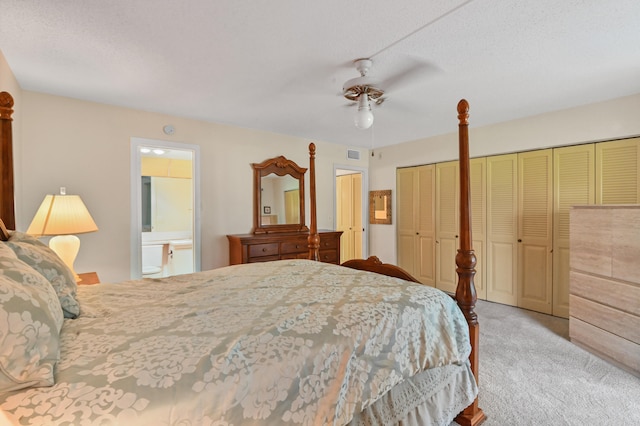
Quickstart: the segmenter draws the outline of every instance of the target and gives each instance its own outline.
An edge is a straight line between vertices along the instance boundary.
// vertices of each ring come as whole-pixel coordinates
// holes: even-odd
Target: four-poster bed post
[[[12,137],[12,117],[14,101],[12,96],[7,92],[0,92],[0,173],[1,177],[0,206],[0,216],[8,229],[15,229],[14,185]]]
[[[475,309],[477,298],[474,281],[476,258],[472,245],[471,214],[470,207],[470,171],[468,132],[469,103],[463,99],[457,105],[459,124],[459,159],[460,181],[460,245],[456,257],[457,273],[459,278],[455,296],[456,300],[466,319],[469,326],[470,341],[472,349],[470,357],[471,369],[478,382],[479,340],[479,326]],[[486,417],[484,413],[478,406],[478,397],[472,404],[468,407],[455,419],[461,426],[476,425],[483,421]]]
[[[308,239],[309,255],[309,259],[311,260],[320,261],[319,255],[320,239],[317,228],[317,219],[316,212],[317,208],[316,201],[315,163],[315,154],[316,148],[314,143],[309,143],[309,157],[310,195],[311,212],[310,223],[310,231]]]

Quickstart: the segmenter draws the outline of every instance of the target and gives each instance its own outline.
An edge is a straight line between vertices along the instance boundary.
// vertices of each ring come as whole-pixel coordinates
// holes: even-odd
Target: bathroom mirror
[[[254,224],[252,233],[256,234],[263,233],[309,231],[305,224],[304,185],[304,175],[307,169],[300,167],[294,162],[282,156],[251,165],[254,172]]]
[[[380,190],[378,191],[370,191],[369,196],[369,215],[371,224],[392,224],[391,205],[391,190]]]

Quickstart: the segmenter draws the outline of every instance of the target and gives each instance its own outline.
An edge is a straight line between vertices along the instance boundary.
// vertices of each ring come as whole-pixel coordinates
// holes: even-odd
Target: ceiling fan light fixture
[[[373,123],[374,118],[369,102],[368,95],[363,94],[358,97],[358,109],[356,114],[354,118],[354,122],[357,128],[362,129],[366,129],[370,128]]]

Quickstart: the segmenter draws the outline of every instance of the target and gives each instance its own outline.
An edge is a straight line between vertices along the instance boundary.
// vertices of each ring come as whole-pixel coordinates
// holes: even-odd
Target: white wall
[[[631,137],[640,135],[640,94],[612,100],[478,128],[473,125],[474,111],[481,108],[470,99],[469,140],[470,157],[477,157],[551,147]],[[451,105],[451,123],[452,133],[404,143],[375,150],[373,158],[370,163],[370,190],[392,189],[394,223],[390,225],[370,225],[370,253],[378,256],[383,262],[396,263],[397,259],[396,240],[396,168],[454,160],[458,158],[458,125],[456,105]]]
[[[78,272],[97,271],[103,281],[113,282],[128,279],[130,258],[130,138],[135,137],[200,145],[202,221],[202,270],[228,265],[228,246],[226,234],[250,232],[253,222],[253,186],[251,165],[282,154],[303,167],[308,167],[308,141],[293,137],[94,103],[27,91],[22,92],[22,107],[23,131],[20,143],[23,155],[15,173],[24,182],[16,197],[24,208],[17,218],[17,228],[25,231],[45,194],[57,192],[60,186],[65,186],[68,193],[81,195],[99,228],[98,232],[80,235],[81,247],[75,266]],[[314,140],[317,146],[316,167],[319,228],[333,228],[333,163],[344,163],[347,147]],[[173,136],[167,136],[161,131],[165,124],[173,124],[177,130]],[[364,160],[353,164],[362,167],[367,167],[368,159],[364,154]],[[309,185],[307,173],[306,191],[308,195]]]

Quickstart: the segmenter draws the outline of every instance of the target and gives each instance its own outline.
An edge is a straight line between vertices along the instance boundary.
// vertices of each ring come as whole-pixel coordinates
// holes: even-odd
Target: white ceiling
[[[358,147],[379,147],[457,130],[456,105],[460,98],[469,99],[472,126],[478,126],[628,95],[640,93],[640,0],[398,0],[312,0],[72,0],[56,1],[28,0],[0,0],[0,48],[23,89],[273,132]],[[404,84],[388,87],[385,103],[374,110],[375,120],[372,130],[357,130],[353,124],[354,109],[340,94],[343,82],[358,75],[351,61],[368,56],[375,62],[370,74],[384,80],[420,65],[420,72],[405,74]]]

